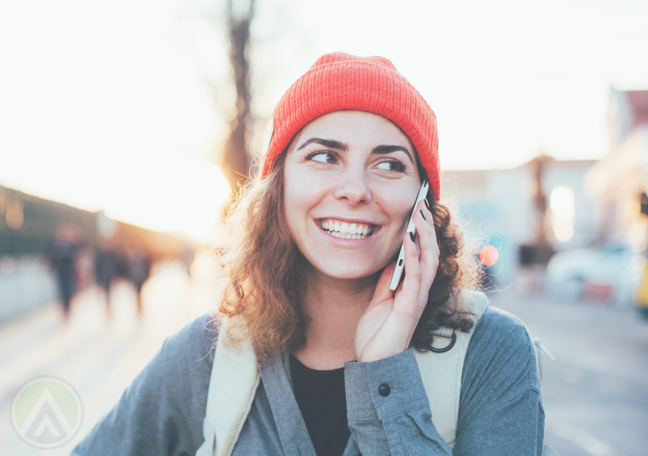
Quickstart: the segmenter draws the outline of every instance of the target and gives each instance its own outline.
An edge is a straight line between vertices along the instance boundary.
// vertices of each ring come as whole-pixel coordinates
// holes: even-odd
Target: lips
[[[349,239],[364,239],[371,235],[373,231],[373,227],[371,225],[359,223],[349,223],[334,219],[323,219],[321,222],[321,228],[330,234],[335,237]]]

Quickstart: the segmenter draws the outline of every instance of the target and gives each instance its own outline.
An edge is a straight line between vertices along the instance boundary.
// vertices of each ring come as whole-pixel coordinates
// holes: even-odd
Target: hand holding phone
[[[396,290],[401,280],[404,269],[404,246],[402,243],[401,246],[396,265],[390,282],[389,289],[393,291]],[[429,183],[426,179],[422,184],[410,215],[406,231],[406,233],[411,233],[415,232],[415,226],[413,221],[413,217],[417,206],[420,201],[426,198],[429,190]]]

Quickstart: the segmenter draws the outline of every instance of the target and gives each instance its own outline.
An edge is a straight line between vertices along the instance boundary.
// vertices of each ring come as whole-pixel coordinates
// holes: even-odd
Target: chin
[[[318,272],[332,278],[348,280],[355,280],[368,278],[377,273],[381,272],[387,264],[378,267],[368,268],[366,264],[348,264],[343,267],[328,265],[318,265],[314,267]]]

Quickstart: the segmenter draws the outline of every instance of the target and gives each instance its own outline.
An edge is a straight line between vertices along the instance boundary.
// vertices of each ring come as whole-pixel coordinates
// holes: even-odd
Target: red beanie
[[[277,159],[286,148],[295,135],[308,123],[325,114],[337,111],[354,110],[375,113],[388,119],[401,128],[411,141],[428,176],[434,198],[439,201],[440,185],[437,124],[435,114],[420,94],[396,69],[388,59],[381,57],[357,57],[339,52],[321,56],[305,75],[297,80],[282,97],[275,109],[268,128],[264,153],[261,160],[261,179],[265,178]]]

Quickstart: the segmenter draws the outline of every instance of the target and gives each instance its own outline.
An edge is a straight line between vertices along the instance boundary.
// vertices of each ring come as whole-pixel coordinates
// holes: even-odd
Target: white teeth
[[[335,237],[346,239],[363,239],[367,237],[363,235],[353,235],[346,233],[341,233],[336,231],[328,232]]]
[[[365,239],[369,233],[370,235],[370,228],[368,225],[358,224],[354,223],[350,224],[329,219],[322,222],[321,228],[336,237],[347,239]]]

